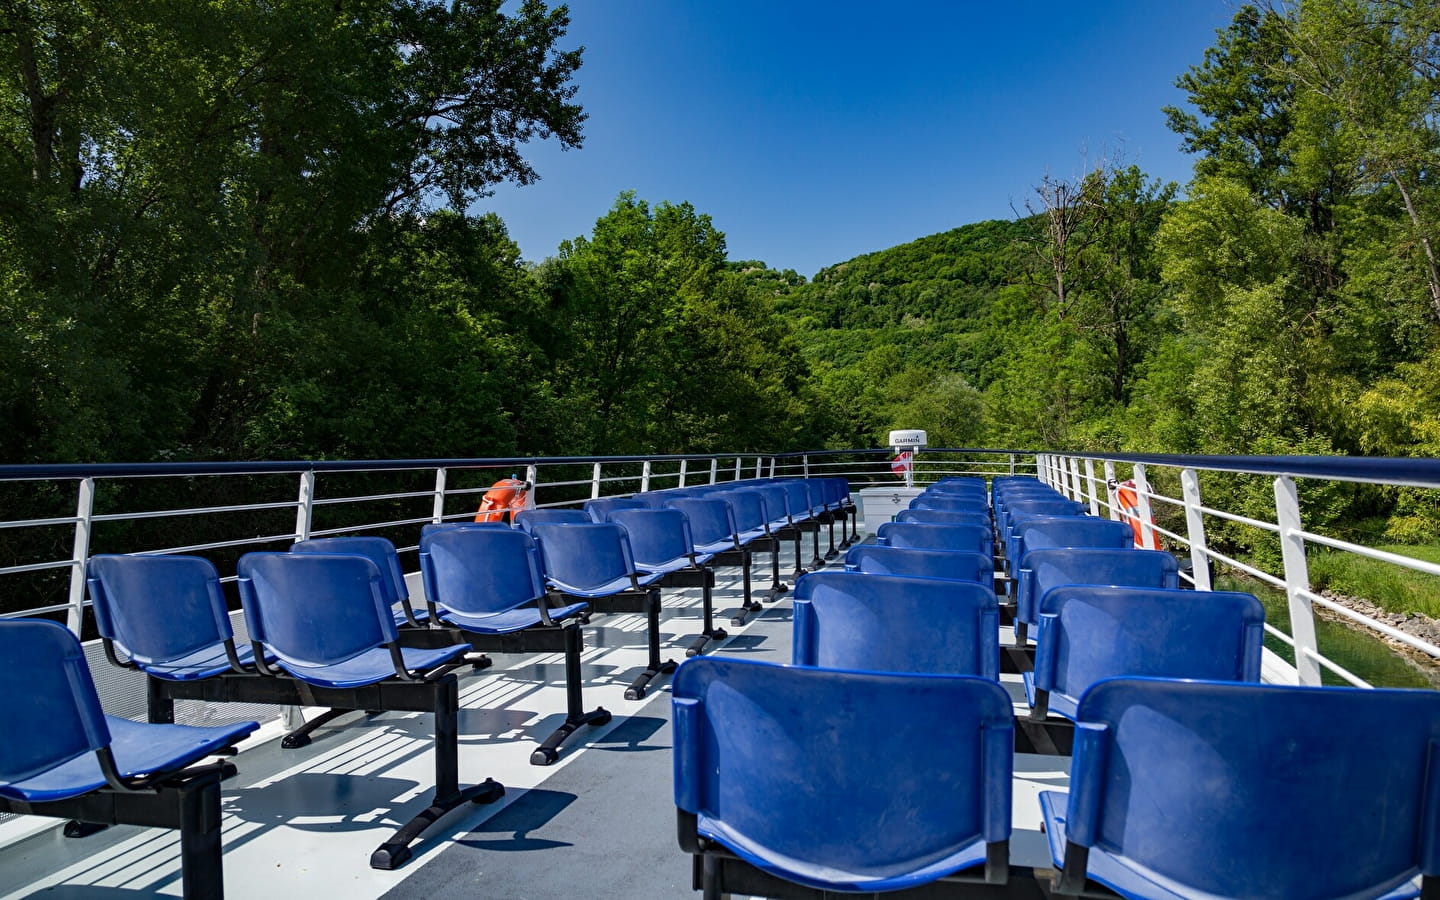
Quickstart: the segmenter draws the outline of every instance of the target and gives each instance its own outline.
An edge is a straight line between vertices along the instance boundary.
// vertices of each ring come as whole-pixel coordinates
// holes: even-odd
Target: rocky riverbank
[[[1399,613],[1387,611],[1365,599],[1341,594],[1324,589],[1320,595],[1331,601],[1426,642],[1440,646],[1440,621],[1417,613]],[[1316,613],[1322,617],[1360,629],[1384,642],[1416,667],[1434,687],[1440,688],[1440,661],[1406,644],[1368,628],[1340,614],[1321,606],[1314,606]]]

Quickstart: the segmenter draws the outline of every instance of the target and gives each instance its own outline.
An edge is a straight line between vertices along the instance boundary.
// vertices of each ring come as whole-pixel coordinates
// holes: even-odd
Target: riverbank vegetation
[[[1161,184],[1122,156],[1088,161],[1073,177],[1040,176],[1012,220],[977,223],[827,267],[811,278],[728,257],[722,228],[681,198],[659,203],[624,192],[593,226],[541,261],[526,261],[482,200],[489,186],[538,178],[522,152],[530,139],[582,148],[585,113],[574,100],[583,54],[568,47],[564,7],[390,0],[359,4],[0,0],[0,462],[19,462],[624,453],[877,446],[890,427],[926,427],[934,444],[1204,453],[1440,456],[1440,11],[1400,0],[1320,0],[1239,10],[1201,61],[1178,75],[1175,107],[1160,112],[1196,162],[1190,184]],[[1310,526],[1400,544],[1440,542],[1440,504],[1429,491],[1340,486],[1306,498]],[[1216,506],[1269,515],[1267,486],[1218,477],[1205,485]],[[1212,540],[1239,553],[1270,554],[1264,537],[1219,529]]]

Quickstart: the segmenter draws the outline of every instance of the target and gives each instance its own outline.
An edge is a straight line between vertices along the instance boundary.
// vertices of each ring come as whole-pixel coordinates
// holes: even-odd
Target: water
[[[1334,662],[1376,687],[1431,687],[1430,682],[1416,665],[1390,648],[1386,643],[1356,628],[1322,618],[1317,615],[1315,619],[1318,646],[1321,653]],[[1219,590],[1245,591],[1258,596],[1265,608],[1267,622],[1289,635],[1291,631],[1286,593],[1252,579],[1217,575],[1214,586]],[[1294,651],[1278,639],[1266,634],[1265,646],[1293,665]],[[1347,681],[1322,667],[1323,682],[1328,685],[1347,685]]]

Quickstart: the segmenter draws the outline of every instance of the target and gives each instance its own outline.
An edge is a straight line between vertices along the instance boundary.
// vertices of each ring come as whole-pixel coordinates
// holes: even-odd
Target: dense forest
[[[1406,0],[1317,0],[1240,9],[1201,60],[1177,77],[1176,106],[1160,111],[1196,163],[1189,185],[1161,184],[1124,158],[1104,159],[1071,179],[1038,174],[1013,220],[977,223],[827,267],[811,278],[728,257],[724,235],[701,209],[622,192],[593,226],[541,261],[527,261],[481,200],[496,183],[539,178],[523,153],[533,139],[582,148],[586,115],[575,100],[583,51],[567,48],[567,10],[539,2],[372,0],[350,3],[146,0],[0,0],[0,462],[351,458],[672,452],[875,446],[890,427],[926,427],[935,444],[1160,451],[1438,455],[1440,432],[1440,6]],[[1396,540],[1440,537],[1434,500],[1404,493],[1362,499]]]

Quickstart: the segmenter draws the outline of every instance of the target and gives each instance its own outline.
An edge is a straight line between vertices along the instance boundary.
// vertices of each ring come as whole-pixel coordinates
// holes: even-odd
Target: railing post
[[[687,468],[688,460],[683,458],[680,462],[680,466],[678,476],[678,482],[677,487],[683,488],[686,483]]]
[[[439,466],[436,471],[432,517],[433,523],[440,523],[444,521],[444,512],[448,469]]]
[[[1098,491],[1095,485],[1094,461],[1087,457],[1084,461],[1085,483],[1090,493],[1088,494],[1090,515],[1098,517],[1099,513]]]
[[[770,472],[769,477],[773,480],[776,476],[776,458],[772,456],[770,459]]]
[[[308,470],[301,473],[300,477],[295,531],[296,541],[309,540],[311,533],[315,487],[315,474],[313,470]]]
[[[641,493],[650,492],[650,484],[652,472],[652,465],[650,460],[645,460],[642,465],[641,486]]]
[[[532,509],[536,507],[537,503],[536,499],[538,494],[538,489],[540,485],[538,478],[538,469],[536,465],[531,464],[526,467],[525,481],[531,486],[527,494],[525,504],[525,508]]]
[[[1144,464],[1136,463],[1133,467],[1133,477],[1136,487],[1138,510],[1142,531],[1142,549],[1159,550],[1158,537],[1151,523],[1153,515],[1149,496],[1150,490]]]
[[[1106,483],[1108,515],[1109,520],[1120,521],[1120,515],[1115,494],[1115,486],[1117,482],[1115,469],[1113,461],[1107,460],[1104,464],[1104,475]]]
[[[1213,590],[1209,567],[1209,556],[1207,548],[1203,513],[1201,509],[1201,496],[1197,471],[1192,468],[1186,468],[1181,471],[1182,493],[1187,523],[1187,538],[1191,551],[1193,585],[1196,590],[1205,591]]]
[[[809,459],[808,454],[802,457],[802,474],[804,478],[810,478],[809,463]]]
[[[595,499],[600,497],[601,483],[602,463],[597,462],[593,464],[591,490],[591,499]]]
[[[710,484],[715,484],[718,480],[718,458],[711,458],[710,477]]]
[[[1072,498],[1080,502],[1085,501],[1085,487],[1080,476],[1080,472],[1079,461],[1077,457],[1070,457],[1068,462],[1071,481],[1075,490],[1075,496]]]
[[[763,474],[763,459],[757,455],[756,461],[755,476],[753,476],[757,479],[761,478]]]
[[[735,471],[734,480],[738,481],[741,477],[741,470],[742,462],[741,458],[737,456],[735,462]]]
[[[95,488],[94,478],[88,477],[80,480],[77,495],[76,522],[74,536],[68,600],[70,607],[67,613],[67,627],[79,637],[83,623],[83,606],[86,584],[86,570],[90,546]]]
[[[1009,456],[1009,475],[1013,477],[1016,473],[1016,454],[1012,453]]]
[[[1303,685],[1321,685],[1320,667],[1315,658],[1305,652],[1318,653],[1318,645],[1311,602],[1302,594],[1310,588],[1299,504],[1296,486],[1291,476],[1279,476],[1274,483],[1277,522],[1281,544],[1292,636],[1296,653],[1296,666],[1299,683]]]

